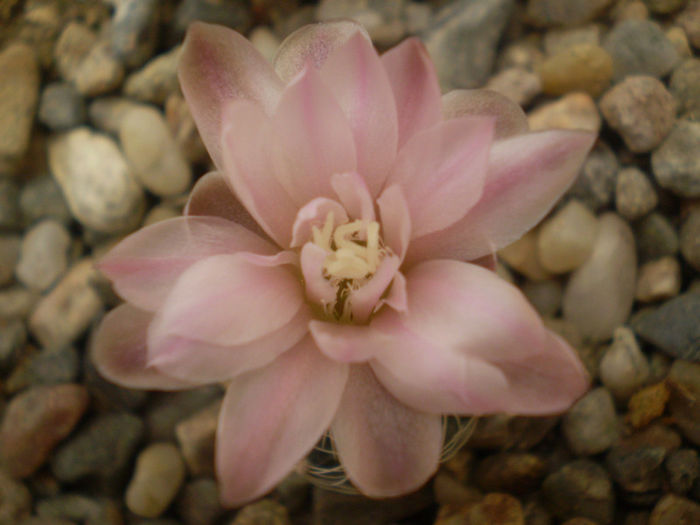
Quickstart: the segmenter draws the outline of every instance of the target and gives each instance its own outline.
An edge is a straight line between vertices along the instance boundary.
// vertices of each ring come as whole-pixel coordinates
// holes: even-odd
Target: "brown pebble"
[[[640,428],[646,426],[653,420],[662,415],[665,410],[666,404],[669,400],[670,392],[665,382],[661,382],[654,385],[649,386],[640,390],[631,397],[628,403],[628,413],[626,417],[626,421],[635,428]]]

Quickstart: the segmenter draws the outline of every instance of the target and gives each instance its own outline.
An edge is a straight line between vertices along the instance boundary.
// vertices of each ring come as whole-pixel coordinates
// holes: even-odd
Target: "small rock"
[[[605,143],[598,140],[584,162],[579,175],[568,193],[578,199],[590,209],[595,210],[608,205],[611,201],[616,187],[616,178],[619,168],[618,162],[612,149]]]
[[[527,106],[542,90],[540,79],[538,75],[527,70],[517,67],[512,67],[503,70],[490,78],[485,87],[502,94],[521,106]]]
[[[241,33],[245,33],[251,23],[251,9],[244,0],[184,0],[179,3],[175,13],[174,25],[175,31],[174,37],[180,39],[190,24],[195,21],[220,24],[234,29]]]
[[[630,399],[628,405],[628,412],[626,420],[633,428],[640,428],[644,427],[663,414],[670,396],[669,390],[665,382],[661,382],[642,389],[635,393]]]
[[[47,460],[51,450],[71,432],[84,413],[88,403],[88,394],[84,387],[73,383],[53,386],[39,386],[26,391],[14,397],[6,409],[0,429],[0,457],[3,466],[10,475],[21,478],[31,475]]]
[[[598,226],[596,217],[589,209],[578,201],[571,200],[540,226],[537,241],[537,253],[540,261],[545,270],[554,273],[564,273],[574,270],[584,263],[591,253],[597,236]]]
[[[700,116],[700,59],[696,58],[688,58],[679,64],[674,70],[669,83],[669,89],[678,103],[678,114],[689,119],[697,121]]]
[[[598,233],[591,256],[571,276],[564,291],[563,308],[564,318],[574,323],[584,337],[594,341],[603,341],[610,337],[616,327],[624,323],[628,317],[633,303],[636,280],[636,258],[633,234],[627,223],[611,212],[600,216]]]
[[[172,196],[185,192],[190,185],[192,176],[189,165],[180,153],[176,143],[165,120],[159,111],[150,107],[131,109],[123,119],[120,128],[119,137],[126,156],[140,182],[150,191],[159,196]]]
[[[166,119],[181,152],[190,163],[211,163],[209,156],[202,142],[196,127],[189,108],[186,102],[182,96],[178,94],[172,94],[167,100],[165,105]]]
[[[50,292],[39,301],[29,320],[29,325],[32,332],[43,346],[59,346],[71,343],[84,332],[103,307],[100,296],[92,284],[98,277],[97,271],[94,267],[91,259],[85,259],[71,268],[63,278]]]
[[[659,185],[683,197],[700,197],[700,122],[681,120],[675,126],[660,146],[652,154],[652,168]]]
[[[681,27],[685,32],[691,44],[696,48],[700,48],[700,3],[696,0],[690,0],[684,10],[680,12],[675,19],[675,23]]]
[[[182,211],[167,204],[162,204],[152,207],[147,213],[143,220],[142,227],[150,225],[160,221],[182,216]]]
[[[561,95],[576,91],[583,91],[594,97],[600,95],[608,86],[612,77],[613,67],[612,59],[606,51],[596,44],[582,43],[564,49],[545,60],[538,69],[544,93],[551,95]]]
[[[144,390],[128,389],[119,386],[106,380],[95,368],[94,363],[89,359],[83,361],[83,380],[90,393],[91,397],[98,408],[104,411],[126,411],[137,410],[146,403],[149,393]],[[91,343],[94,338],[95,329],[93,329],[88,340],[88,355]]]
[[[3,124],[0,128],[0,167],[6,162],[11,163],[21,158],[27,150],[39,93],[39,67],[34,52],[29,46],[19,43],[13,43],[4,48],[0,54],[0,120]]]
[[[620,428],[615,411],[613,399],[609,391],[602,386],[591,391],[573,405],[569,411],[564,417],[562,425],[562,431],[571,449],[578,455],[592,455],[600,453],[611,447],[618,439],[620,435]]]
[[[492,493],[484,496],[483,500],[471,507],[468,513],[468,523],[471,525],[525,525],[524,513],[521,505],[518,499],[508,494],[496,493]]]
[[[679,359],[675,361],[671,367],[668,377],[668,385],[671,391],[669,409],[675,423],[687,439],[696,445],[700,445],[700,404],[698,400],[700,396],[700,364]]]
[[[217,401],[182,421],[175,428],[176,437],[189,471],[193,476],[214,476],[214,459],[215,437],[221,405],[221,401]]]
[[[686,448],[671,452],[668,456],[665,462],[666,478],[670,485],[673,492],[680,495],[686,494],[692,487],[696,480],[700,479],[700,461],[697,450]]]
[[[32,502],[30,493],[26,486],[8,476],[4,471],[0,470],[0,525],[13,525],[19,523],[30,515]]]
[[[179,46],[166,53],[156,56],[151,60],[140,70],[133,73],[126,79],[123,90],[125,95],[138,100],[159,105],[164,104],[170,94],[177,92],[179,87],[177,75],[177,65],[179,58],[180,47]]]
[[[24,219],[26,223],[33,223],[45,218],[51,218],[63,224],[68,224],[71,219],[70,211],[59,186],[54,178],[49,175],[44,175],[31,180],[22,187],[20,198],[20,205]]]
[[[487,2],[474,0],[458,0],[448,4],[437,12],[429,29],[424,32],[422,37],[434,62],[443,91],[447,91],[457,88],[470,88],[484,85],[491,71],[499,40],[514,7],[513,0],[491,0]]]
[[[87,96],[95,96],[109,92],[117,88],[121,85],[124,75],[124,67],[114,56],[107,41],[98,41],[86,55],[70,79],[80,94]]]
[[[249,504],[239,510],[234,520],[230,521],[230,525],[292,525],[287,510],[279,503],[270,499],[264,499],[257,502]]]
[[[638,245],[638,249],[641,260],[646,261],[674,255],[679,251],[679,236],[671,222],[664,216],[658,213],[651,213],[642,220],[636,227],[636,237]]]
[[[696,269],[700,271],[700,209],[690,213],[681,227],[680,234],[680,250],[685,260]]]
[[[550,28],[544,35],[544,45],[545,53],[549,56],[555,55],[569,48],[583,44],[596,45],[600,44],[601,28],[599,24],[591,23],[583,26],[568,28]]]
[[[157,398],[149,406],[146,411],[145,420],[147,424],[149,439],[153,441],[175,440],[175,426],[182,420],[194,414],[222,397],[222,389],[217,385],[213,385],[190,390],[175,392],[165,392],[157,394]]]
[[[599,371],[601,382],[613,395],[618,401],[625,401],[649,379],[650,371],[648,362],[638,345],[633,332],[628,327],[617,327],[614,332],[612,343],[601,359]]]
[[[16,265],[19,259],[22,241],[20,237],[15,235],[0,235],[0,287],[12,282],[14,275]]]
[[[276,499],[281,503],[289,510],[290,514],[295,514],[301,512],[305,507],[309,501],[311,484],[307,478],[298,473],[293,471],[282,480],[277,486],[275,490],[276,494]]]
[[[40,121],[54,131],[63,131],[80,125],[84,123],[87,116],[87,112],[84,100],[72,84],[61,82],[55,82],[46,86],[42,93],[39,108],[38,117]]]
[[[602,525],[612,523],[615,507],[613,486],[604,469],[594,462],[586,460],[578,460],[567,464],[546,478],[542,486],[544,498],[548,508],[553,514],[562,519],[576,517],[583,517],[588,518]]]
[[[85,128],[78,128],[54,139],[49,145],[49,162],[52,172],[62,189],[72,213],[85,226],[104,233],[112,233],[129,229],[135,226],[140,217],[144,204],[143,192],[132,174],[126,161],[112,139],[105,135],[93,132]]]
[[[114,97],[104,97],[95,99],[90,105],[88,111],[90,120],[96,128],[113,135],[118,135],[122,120],[129,110],[135,108],[142,107],[142,105],[129,99],[120,97],[112,96]]]
[[[125,498],[126,504],[130,511],[140,516],[151,518],[159,517],[168,507],[179,490],[185,478],[185,465],[176,446],[169,443],[157,443],[151,445],[142,451],[137,458],[133,476],[127,488]]]
[[[26,362],[26,366],[17,367],[7,380],[5,387],[8,392],[16,392],[29,386],[44,385],[49,385],[74,382],[78,379],[80,364],[80,359],[76,350],[70,346],[48,347],[33,355]]]
[[[432,13],[431,6],[414,1],[410,1],[406,4],[404,16],[405,16],[406,30],[408,34],[415,34],[420,33],[427,29],[432,19]]]
[[[249,36],[249,40],[253,45],[269,62],[273,61],[281,42],[275,33],[268,26],[258,26],[252,30]]]
[[[671,494],[667,494],[660,499],[652,511],[649,520],[648,525],[669,525],[690,524],[700,522],[700,505],[688,499]]]
[[[224,512],[219,499],[219,489],[215,480],[210,478],[200,478],[187,483],[177,500],[176,505],[179,516],[185,525],[213,525]]]
[[[640,0],[632,0],[622,3],[618,3],[613,9],[611,13],[613,19],[617,22],[621,22],[627,20],[647,20],[649,17],[649,11],[646,5]]]
[[[15,182],[9,179],[4,179],[0,178],[0,229],[12,229],[16,228],[20,225],[21,219],[20,209],[18,205],[19,189]]]
[[[27,289],[21,285],[17,285],[12,287],[8,287],[0,290],[0,320],[8,320],[12,319],[17,320],[26,317],[33,308],[39,297],[38,293]]]
[[[24,324],[21,319],[10,319],[12,320],[0,322],[0,370],[6,370],[10,369],[15,365],[19,358],[21,353],[25,346],[27,338],[27,332]]]
[[[657,492],[661,489],[663,478],[663,464],[667,451],[664,447],[656,446],[652,443],[648,443],[636,436],[635,438],[623,440],[612,448],[606,457],[606,464],[612,477],[627,493],[644,495],[644,493]]]
[[[678,10],[686,4],[688,0],[644,0],[650,11],[657,14],[668,14]]]
[[[633,326],[636,333],[644,340],[656,346],[672,357],[696,361],[700,360],[700,293],[687,292],[666,302],[655,310],[637,319]]]
[[[543,317],[553,317],[560,309],[563,290],[560,282],[556,280],[551,279],[542,281],[526,281],[522,286],[522,291],[531,303]]]
[[[579,25],[594,19],[610,5],[612,0],[529,0],[527,7],[527,16],[529,21],[538,26],[554,26],[561,25],[572,26]]]
[[[671,26],[666,29],[665,34],[676,50],[681,59],[692,57],[693,55],[688,39],[683,29],[677,26]]]
[[[603,46],[613,58],[613,80],[617,82],[630,75],[646,75],[658,78],[665,76],[674,68],[679,58],[678,54],[673,45],[668,39],[661,28],[657,23],[646,20],[625,20],[615,25],[605,38]]]
[[[81,64],[97,41],[97,36],[84,24],[77,22],[70,22],[63,29],[54,47],[54,52],[55,64],[62,78],[71,83],[77,74]]]
[[[498,70],[510,68],[520,68],[528,71],[532,71],[544,60],[544,56],[539,46],[530,40],[524,39],[520,39],[506,46],[504,50],[499,55],[497,59]]]
[[[635,298],[641,302],[651,302],[669,299],[679,294],[681,286],[681,266],[676,258],[667,256],[663,258],[643,264],[639,269],[639,275],[635,294]]]
[[[537,234],[535,230],[531,230],[518,240],[502,249],[498,252],[499,256],[513,269],[519,273],[535,281],[548,279],[550,275],[542,265],[538,257],[537,250]]]
[[[44,518],[70,519],[85,525],[120,525],[124,523],[119,504],[113,500],[102,498],[97,499],[74,493],[65,493],[41,501],[36,505],[37,513]]]
[[[51,287],[55,282],[65,271],[68,265],[68,252],[71,242],[70,234],[62,224],[52,219],[46,219],[33,226],[25,235],[22,243],[21,254],[16,270],[16,278],[28,288],[43,291]]]
[[[662,142],[671,130],[675,121],[676,105],[674,98],[659,80],[650,76],[629,76],[604,94],[600,101],[600,108],[608,124],[620,134],[630,150],[636,153],[641,153],[650,151]]]
[[[592,98],[587,93],[570,93],[553,102],[548,102],[537,107],[528,113],[528,121],[530,129],[534,131],[551,129],[555,128],[590,131],[598,133],[601,125],[601,119],[597,108]]]
[[[658,196],[653,186],[646,175],[640,170],[634,167],[628,167],[623,169],[618,173],[616,185],[615,196],[616,207],[619,214],[628,220],[635,220],[640,218],[648,213],[655,208],[658,202]]]
[[[479,464],[475,473],[475,479],[481,489],[488,492],[506,492],[516,494],[523,494],[528,493],[536,489],[547,472],[546,463],[538,456],[530,453],[502,452],[485,458]]]
[[[61,481],[70,483],[89,476],[99,476],[105,478],[117,475],[123,471],[131,459],[134,452],[144,433],[144,425],[138,417],[127,413],[114,413],[99,416],[58,449],[52,459],[51,465],[53,474]]]
[[[133,67],[140,65],[151,56],[157,43],[158,31],[158,0],[124,0],[116,3],[111,34],[111,50],[126,66]]]

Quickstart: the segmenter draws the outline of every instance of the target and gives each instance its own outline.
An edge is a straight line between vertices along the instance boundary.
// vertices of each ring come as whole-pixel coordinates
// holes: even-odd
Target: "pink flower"
[[[523,110],[497,94],[484,91],[454,91],[441,97],[433,66],[419,40],[409,39],[379,58],[364,31],[351,21],[305,26],[285,40],[272,67],[242,36],[226,28],[198,23],[190,28],[179,63],[181,84],[201,134],[218,170],[202,177],[192,191],[184,217],[158,222],[127,237],[102,260],[101,268],[127,302],[106,315],[94,342],[93,356],[102,374],[116,382],[133,388],[182,389],[215,382],[228,384],[218,427],[216,463],[224,502],[235,506],[263,495],[277,484],[329,429],[349,479],[365,494],[375,497],[396,496],[419,488],[437,469],[442,443],[441,414],[550,414],[566,410],[587,388],[587,376],[573,349],[547,329],[520,292],[484,267],[464,261],[482,261],[535,225],[569,186],[594,139],[590,133],[562,130],[528,133]]]

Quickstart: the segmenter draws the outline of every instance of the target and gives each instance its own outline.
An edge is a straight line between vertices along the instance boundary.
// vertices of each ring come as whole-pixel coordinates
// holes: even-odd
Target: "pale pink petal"
[[[439,413],[476,414],[503,412],[536,415],[556,413],[566,410],[588,387],[587,374],[573,350],[546,329],[535,311],[517,288],[509,284],[490,271],[475,265],[449,260],[434,260],[415,266],[406,274],[409,305],[406,315],[384,309],[372,322],[372,328],[394,338],[371,362],[379,380],[398,398],[417,409]]]
[[[341,204],[336,201],[323,197],[319,197],[310,201],[299,210],[293,226],[293,231],[291,247],[298,247],[311,240],[313,227],[322,228],[329,214],[332,213],[335,226],[347,222],[348,218],[344,208]]]
[[[238,101],[227,107],[225,111],[223,135],[225,149],[223,153],[224,175],[240,200],[259,225],[282,247],[289,247],[292,234],[292,226],[299,208],[277,178],[278,170],[284,167],[286,159],[276,128],[261,108],[252,102]]]
[[[110,381],[128,388],[166,390],[175,390],[192,388],[198,385],[168,376],[153,367],[147,365],[146,335],[153,314],[135,308],[125,302],[105,315],[90,342],[91,359],[99,373]]]
[[[396,109],[392,91],[385,69],[371,43],[360,33],[356,33],[343,45],[332,52],[321,68],[322,77],[340,104],[349,122],[353,133],[357,157],[357,171],[365,180],[373,196],[378,195],[396,155],[398,136],[398,127]]]
[[[377,200],[377,204],[381,219],[382,234],[385,245],[389,247],[402,261],[408,248],[411,234],[411,221],[409,209],[400,186],[396,185],[392,185],[385,189]]]
[[[488,116],[495,117],[494,139],[498,140],[527,132],[529,128],[526,116],[522,108],[507,97],[494,91],[483,89],[464,90],[460,89],[451,91],[442,96],[442,113],[445,120],[468,116]]]
[[[383,334],[372,330],[369,326],[348,324],[341,324],[316,320],[312,320],[308,326],[310,332],[318,348],[329,358],[335,361],[346,363],[358,363],[368,361],[381,347]]]
[[[437,124],[442,120],[441,97],[440,88],[434,66],[423,43],[416,38],[409,38],[382,55],[381,59],[389,78],[397,108],[399,136],[398,145],[400,149],[410,137],[420,130],[429,128]]]
[[[352,172],[350,173],[338,173],[333,175],[331,179],[332,186],[341,203],[342,203],[350,218],[371,221],[375,220],[374,204],[364,179],[358,173]]]
[[[204,258],[220,254],[231,254],[241,251],[270,255],[276,252],[276,247],[245,228],[230,221],[215,217],[190,217],[173,218],[152,224],[128,236],[113,248],[99,263],[100,270],[113,281],[114,288],[119,295],[141,309],[153,311],[160,307],[176,281],[187,268]]]
[[[406,281],[404,275],[400,272],[396,272],[390,288],[386,297],[379,300],[379,308],[385,304],[396,311],[401,312],[407,312],[408,304],[406,288]]]
[[[244,344],[260,338],[284,326],[297,314],[303,303],[303,292],[297,277],[286,265],[268,266],[240,254],[236,255],[216,255],[195,263],[181,275],[155,318],[149,335],[155,341],[173,335],[223,346]],[[273,258],[282,264],[286,263],[285,259]]]
[[[274,69],[284,82],[288,82],[293,78],[310,62],[319,69],[332,51],[341,46],[352,36],[359,32],[368,40],[370,40],[367,33],[361,25],[351,20],[337,20],[328,22],[306,25],[292,33],[280,44],[273,62]]]
[[[278,179],[299,208],[313,198],[321,196],[329,197],[333,196],[330,179],[333,174],[355,171],[356,167],[356,158],[353,140],[353,134],[342,110],[332,93],[323,83],[317,70],[309,66],[298,75],[285,90],[273,118],[274,126],[279,132],[278,136],[285,153],[284,161],[276,167]]]
[[[445,229],[411,241],[407,257],[410,263],[433,258],[449,258],[465,260],[477,259],[507,245],[516,240],[541,220],[575,179],[584,160],[595,139],[595,135],[584,131],[552,130],[521,135],[493,143],[489,164],[489,171],[481,199],[461,220]]]
[[[220,382],[224,382],[238,375],[268,364],[303,338],[308,332],[308,324],[311,319],[311,313],[309,308],[303,306],[290,322],[276,330],[248,343],[237,345],[223,346],[173,335],[149,337],[148,364],[173,377],[204,384]]]
[[[369,317],[379,306],[380,297],[384,294],[398,270],[401,264],[400,257],[393,255],[388,255],[383,258],[376,271],[369,281],[363,285],[357,290],[353,290],[349,298],[352,320],[357,323],[365,323]]]
[[[353,365],[338,412],[331,427],[333,439],[343,466],[351,482],[365,495],[379,498],[399,496],[416,490],[426,483],[437,469],[442,446],[442,425],[440,415],[427,414],[413,410],[391,396],[377,381],[368,366]]]
[[[236,378],[229,386],[224,400],[217,430],[216,453],[217,474],[221,485],[221,499],[227,506],[239,506],[263,495],[274,487],[315,445],[330,424],[339,404],[347,380],[348,366],[328,360],[318,351],[310,337],[304,339],[292,349],[283,354],[266,367]]]
[[[328,280],[323,277],[323,266],[328,254],[324,249],[317,245],[312,243],[306,243],[301,250],[301,268],[304,281],[306,296],[308,300],[323,307],[335,304],[336,298],[336,289],[332,286]]]
[[[234,31],[222,26],[195,22],[190,25],[181,53],[178,70],[181,87],[202,138],[216,166],[222,167],[222,148],[221,137],[223,108],[233,100],[242,99],[253,101],[270,114],[277,103],[283,86],[271,66],[246,38]]]
[[[493,133],[493,119],[489,117],[465,117],[446,121],[414,135],[401,150],[386,183],[400,185],[411,215],[412,237],[419,237],[444,228],[458,221],[479,200],[486,176]]]
[[[475,264],[492,271],[497,271],[497,255],[495,251],[490,253],[476,259],[469,261],[471,264]]]

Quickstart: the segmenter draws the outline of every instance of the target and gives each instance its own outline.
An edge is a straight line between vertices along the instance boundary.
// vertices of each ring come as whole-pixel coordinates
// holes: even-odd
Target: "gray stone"
[[[700,196],[700,122],[694,122],[686,120],[681,120],[675,126],[660,146],[652,154],[652,168],[657,181],[661,186],[683,197],[691,198]]]
[[[179,58],[180,47],[179,46],[166,53],[156,56],[141,69],[133,73],[126,79],[123,90],[125,95],[138,100],[159,105],[164,104],[169,95],[178,91],[179,87],[177,72],[177,65]]]
[[[15,267],[19,259],[21,244],[21,238],[16,235],[0,235],[0,286],[3,286],[13,281]]]
[[[650,369],[647,359],[640,349],[633,332],[628,327],[620,327],[615,330],[612,343],[603,356],[600,363],[600,378],[602,383],[613,395],[618,401],[626,401],[630,396],[647,382],[650,376]]]
[[[74,520],[85,525],[123,525],[123,518],[119,504],[114,500],[102,498],[92,498],[84,495],[73,493],[65,493],[39,501],[36,506],[37,513],[42,517]]]
[[[635,234],[640,258],[643,261],[651,260],[666,256],[675,255],[679,249],[679,237],[672,223],[665,216],[655,212],[650,214],[640,221],[637,225]]]
[[[189,482],[185,486],[176,504],[177,512],[179,517],[185,525],[211,525],[215,524],[224,511],[219,498],[219,488],[217,483],[214,479],[208,478],[200,478]]]
[[[62,482],[74,482],[88,476],[98,476],[103,478],[119,475],[128,465],[144,433],[144,425],[138,417],[127,413],[114,413],[99,416],[82,429],[59,448],[53,457],[51,465],[53,474]]]
[[[592,341],[603,341],[611,337],[615,328],[625,322],[629,315],[633,304],[636,281],[636,258],[634,236],[626,222],[613,213],[608,213],[600,216],[598,234],[590,257],[571,276],[564,291],[563,302],[564,318],[576,325],[582,335]]]
[[[30,515],[32,502],[31,494],[26,486],[19,482],[14,480],[8,475],[4,471],[0,470],[0,525],[15,525]]]
[[[628,147],[632,152],[641,153],[650,151],[662,142],[671,130],[675,121],[676,105],[674,98],[659,80],[650,76],[634,76],[627,77],[621,82],[606,92],[600,101],[599,106],[608,124],[620,134]]]
[[[111,34],[111,50],[127,67],[135,67],[140,65],[150,57],[157,43],[158,33],[158,0],[123,0],[116,3]]]
[[[60,82],[55,82],[46,86],[42,93],[39,108],[38,117],[40,121],[54,131],[60,131],[81,125],[85,122],[87,115],[86,105],[82,97],[71,83]]]
[[[322,0],[316,10],[316,18],[320,21],[324,21],[341,18],[353,19],[362,25],[368,32],[373,42],[380,47],[388,47],[397,44],[405,34],[406,28],[403,19],[406,0],[396,0],[389,2],[378,0]]]
[[[562,286],[560,282],[552,279],[553,280],[535,281],[526,281],[522,286],[522,291],[531,303],[543,317],[552,317],[557,313],[561,305],[562,295]]]
[[[700,120],[700,59],[696,58],[688,58],[679,64],[674,70],[670,80],[669,87],[678,104],[678,112],[681,117],[685,117],[696,121]]]
[[[646,75],[659,78],[671,72],[679,60],[679,56],[674,46],[668,39],[659,25],[647,20],[625,20],[615,25],[605,38],[603,46],[613,58],[614,69],[613,74],[613,81],[619,81],[630,75]]]
[[[55,179],[49,175],[44,175],[33,179],[26,183],[22,188],[20,198],[20,205],[23,216],[26,223],[30,224],[44,218],[52,218],[64,224],[68,224],[71,219],[70,211],[59,186]]]
[[[562,430],[570,448],[579,456],[594,455],[605,451],[617,441],[620,435],[620,426],[617,419],[613,399],[609,391],[602,386],[591,391],[573,405],[569,412],[563,417]]]
[[[114,135],[118,135],[122,120],[128,111],[142,105],[129,99],[115,96],[110,97],[104,97],[95,99],[90,105],[88,111],[90,120],[95,127],[107,133]]]
[[[27,338],[27,332],[24,324],[21,319],[11,319],[7,321],[0,321],[0,370],[7,370],[13,367],[18,359],[21,352],[24,348]]]
[[[594,19],[611,4],[611,0],[529,0],[527,7],[527,16],[529,21],[539,26],[550,26],[563,25],[572,26],[579,25]]]
[[[65,271],[68,265],[68,252],[71,242],[70,234],[62,224],[52,219],[45,219],[28,230],[23,239],[20,258],[16,270],[16,276],[19,281],[29,288],[44,291],[51,287]]]
[[[642,217],[654,209],[658,202],[658,196],[652,184],[647,176],[640,169],[633,167],[628,167],[623,169],[618,173],[615,192],[615,198],[616,208],[619,214],[628,220],[635,220]]]
[[[83,363],[84,367],[83,374],[83,380],[96,406],[103,410],[126,411],[135,410],[144,405],[148,399],[149,392],[143,390],[129,389],[121,387],[108,381],[96,370],[94,365],[90,359],[86,359]],[[94,335],[94,329],[91,334],[90,341]]]
[[[459,0],[447,5],[437,12],[430,28],[423,33],[423,39],[435,64],[443,91],[459,88],[482,86],[486,82],[491,71],[499,39],[512,12],[515,3],[511,0]]]
[[[682,255],[687,262],[696,269],[700,271],[700,208],[690,213],[682,225],[680,232],[680,247]]]
[[[21,223],[21,218],[20,209],[18,205],[19,193],[19,189],[17,185],[13,180],[0,178],[0,229],[16,229]]]
[[[174,25],[176,38],[180,38],[192,22],[197,21],[220,24],[234,29],[242,33],[246,32],[251,23],[251,13],[247,4],[242,0],[185,0],[180,2],[175,14]]]
[[[579,175],[568,193],[580,200],[590,208],[596,210],[609,204],[612,200],[616,185],[616,178],[619,168],[619,164],[612,149],[605,143],[599,140],[588,155],[582,167]]]
[[[223,393],[222,388],[217,385],[212,385],[191,390],[176,392],[169,392],[159,393],[155,399],[150,403],[146,411],[145,419],[148,430],[149,440],[154,441],[169,441],[175,439],[175,426],[182,420],[192,415],[210,404],[217,399],[221,398]]]
[[[695,445],[700,445],[700,405],[697,400],[700,399],[700,364],[682,359],[678,359],[673,362],[667,378],[667,383],[671,390],[671,394],[668,406],[669,412],[675,424],[686,438]]]
[[[7,380],[6,387],[9,391],[17,391],[28,386],[67,383],[77,380],[80,367],[80,359],[75,348],[68,346],[46,348],[35,354],[26,362],[26,366],[16,368]]]
[[[627,498],[637,502],[644,501],[638,497],[649,496],[649,492],[654,493],[652,497],[656,498],[661,487],[663,478],[663,463],[666,456],[666,451],[663,447],[645,446],[639,446],[637,442],[629,444],[624,442],[612,448],[606,457],[606,464],[612,478],[626,493]]]
[[[700,292],[688,292],[666,302],[655,310],[638,318],[633,325],[634,330],[644,340],[656,346],[672,357],[700,361]]]
[[[86,128],[78,128],[54,139],[49,145],[49,162],[52,172],[62,189],[72,213],[85,226],[103,233],[111,233],[128,230],[138,224],[144,205],[144,195],[121,152],[113,140],[105,135],[93,132]]]
[[[688,448],[676,450],[670,453],[665,462],[666,477],[673,492],[682,495],[690,491],[693,485],[700,477],[700,460],[697,450]]]
[[[160,516],[170,504],[183,483],[185,476],[185,466],[178,450],[173,444],[161,442],[150,445],[138,454],[133,475],[126,490],[125,498],[126,504],[130,511],[140,516],[152,518]]]

